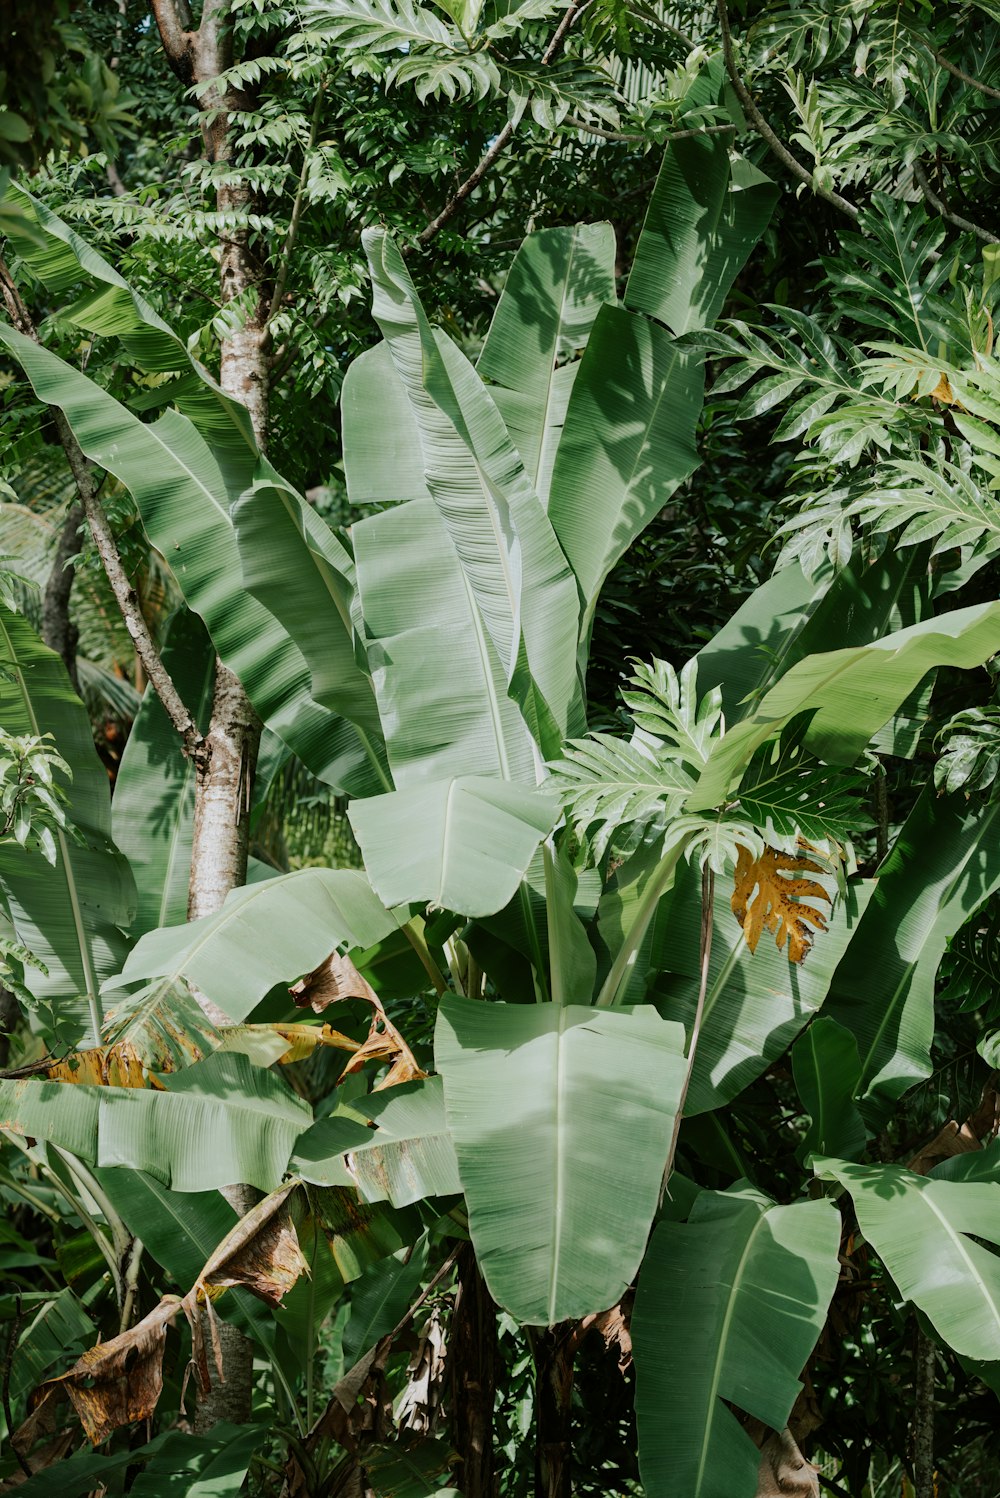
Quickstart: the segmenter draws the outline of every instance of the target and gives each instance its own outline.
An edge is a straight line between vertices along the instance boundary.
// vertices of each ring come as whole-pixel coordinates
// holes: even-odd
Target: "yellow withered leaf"
[[[801,902],[811,900],[831,901],[829,894],[817,881],[799,876],[808,873],[823,873],[822,866],[804,854],[786,854],[766,846],[760,858],[755,858],[746,848],[740,847],[737,864],[731,906],[751,952],[755,951],[761,935],[765,929],[773,933],[779,950],[787,945],[789,960],[800,964],[810,950],[816,931],[826,930],[826,914],[815,905]]]

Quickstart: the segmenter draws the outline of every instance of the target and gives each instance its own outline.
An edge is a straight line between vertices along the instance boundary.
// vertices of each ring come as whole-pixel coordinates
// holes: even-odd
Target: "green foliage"
[[[211,654],[241,678],[268,731],[253,822],[258,848],[286,869],[232,894],[214,915],[184,923],[185,865],[195,767],[184,764],[151,696],[129,740],[110,811],[83,709],[23,618],[9,611],[9,689],[0,700],[0,973],[20,997],[42,999],[17,1037],[24,1064],[2,1082],[0,1193],[18,1206],[16,1256],[37,1242],[67,1288],[33,1302],[31,1325],[1,1304],[17,1345],[10,1379],[15,1421],[33,1386],[195,1283],[231,1231],[251,1244],[229,1258],[219,1313],[248,1329],[257,1347],[255,1421],[216,1443],[165,1429],[176,1421],[189,1333],[170,1331],[158,1411],[145,1449],[123,1432],[54,1468],[68,1491],[102,1482],[271,1496],[288,1483],[319,1493],[361,1481],[377,1493],[467,1489],[449,1438],[461,1438],[475,1273],[502,1308],[503,1441],[496,1490],[522,1498],[550,1447],[551,1349],[574,1348],[578,1408],[565,1410],[580,1492],[753,1494],[758,1452],[734,1410],[781,1431],[792,1414],[804,1366],[822,1423],[807,1450],[839,1491],[871,1492],[908,1457],[912,1303],[937,1357],[934,1392],[941,1484],[975,1493],[988,1449],[987,1385],[996,1383],[995,1145],[923,1177],[887,1161],[912,1159],[922,1139],[988,1138],[980,1098],[995,1059],[995,723],[984,676],[999,640],[994,492],[1000,471],[993,323],[997,257],[975,227],[997,162],[995,17],[870,5],[757,6],[735,60],[821,196],[780,191],[727,88],[716,36],[692,9],[317,2],[235,5],[233,58],[221,83],[239,91],[225,160],[186,159],[196,120],[153,67],[148,15],[120,12],[122,86],[143,93],[141,135],[115,139],[125,193],[105,192],[107,161],[53,156],[32,185],[4,190],[3,225],[42,345],[0,328],[35,393],[11,375],[3,389],[4,471],[24,490],[50,407],[62,409],[90,460],[118,483],[100,491],[138,569],[154,546],[204,630],[182,615],[165,646],[189,705],[202,709]],[[214,370],[221,340],[265,319],[273,418],[266,460]],[[746,907],[786,874],[784,922],[826,894],[828,925],[794,963],[778,940],[748,944]],[[348,800],[363,867],[327,869],[300,801]],[[219,235],[252,255],[256,285],[223,309],[214,301]],[[511,121],[505,173],[486,171],[435,240],[418,237]],[[241,1221],[214,1191],[236,1183],[282,1192]],[[612,1347],[635,1285],[636,1394]],[[33,513],[55,530],[66,505],[58,481]],[[853,194],[858,217],[837,227],[830,192]],[[439,1348],[446,1339],[457,1378],[441,1399]],[[677,129],[651,185],[648,149]],[[90,1016],[91,1050],[63,1056]],[[211,1025],[198,1005],[210,1000],[234,1025]],[[376,1441],[358,1413],[379,1404]],[[477,1335],[488,1339],[493,1313],[480,1307]]]

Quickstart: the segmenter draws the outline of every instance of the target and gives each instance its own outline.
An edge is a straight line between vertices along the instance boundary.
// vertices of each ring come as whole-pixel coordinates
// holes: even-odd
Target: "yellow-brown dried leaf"
[[[738,857],[731,906],[751,952],[755,952],[764,929],[773,933],[779,951],[787,946],[789,961],[801,964],[810,949],[816,932],[826,929],[826,913],[813,904],[803,903],[810,900],[830,901],[829,893],[817,881],[799,876],[808,873],[823,873],[822,866],[804,854],[787,854],[766,846],[760,859],[741,846]]]

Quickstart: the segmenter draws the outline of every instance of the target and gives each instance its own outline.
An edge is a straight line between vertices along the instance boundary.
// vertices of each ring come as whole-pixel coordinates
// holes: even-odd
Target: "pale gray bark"
[[[191,920],[216,912],[230,892],[246,882],[249,816],[261,725],[238,678],[217,659],[210,724],[198,770],[188,914]],[[266,307],[259,268],[250,250],[246,230],[237,224],[220,243],[220,291],[223,304],[239,298],[250,303],[245,324],[222,341],[219,379],[224,390],[247,407],[259,447],[265,450],[267,438],[269,369],[266,348]],[[185,0],[154,0],[154,13],[167,56],[180,79],[194,84],[221,76],[233,63],[229,0],[205,0],[197,31]],[[221,1420],[239,1423],[249,1420],[252,1407],[252,1348],[236,1327],[219,1322],[225,1381],[215,1380],[211,1392],[199,1400],[196,1428],[205,1431]],[[232,111],[252,108],[255,100],[243,92],[207,88],[199,94],[199,107],[208,117],[202,127],[206,158],[217,163],[229,161],[233,154],[228,122]],[[249,190],[238,183],[217,189],[217,209],[241,217],[252,203]],[[255,1193],[246,1186],[233,1186],[223,1193],[241,1217],[254,1205]],[[214,1024],[230,1021],[203,995],[198,999]]]

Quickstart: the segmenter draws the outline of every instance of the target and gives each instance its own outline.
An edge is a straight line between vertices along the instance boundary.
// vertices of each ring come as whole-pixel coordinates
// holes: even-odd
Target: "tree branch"
[[[462,204],[474,190],[507,146],[515,132],[520,116],[515,116],[506,123],[469,177],[463,182],[438,215],[428,223],[417,237],[416,244],[425,245],[453,218]],[[572,0],[540,61],[544,67],[550,64],[560,53],[572,24],[594,0]]]
[[[833,190],[821,187],[815,182],[813,174],[796,159],[771,128],[759,110],[741,77],[737,68],[726,0],[716,0],[721,29],[725,66],[734,90],[740,103],[758,134],[765,140],[772,152],[793,176],[813,190],[818,197],[830,203],[855,221],[859,218],[859,209]]]
[[[977,90],[995,100],[1000,100],[1000,90],[994,88],[962,70],[921,39],[919,39],[921,44],[942,68],[964,84]]]
[[[1000,238],[981,226],[951,211],[945,202],[933,189],[921,165],[917,161],[913,168],[914,177],[929,205],[944,219],[958,228],[972,233],[985,242],[1000,245]]]
[[[273,293],[265,322],[269,325],[279,309],[287,282],[293,250],[295,246],[304,203],[304,195],[311,153],[315,148],[318,137],[324,96],[324,88],[321,84],[317,89],[309,140],[304,151],[301,171],[288,228],[274,285]]]
[[[192,715],[182,701],[172,679],[164,666],[140,609],[136,593],[126,573],[110,526],[98,499],[90,465],[61,409],[53,408],[59,438],[76,485],[81,503],[103,565],[137,655],[169,718],[181,737],[185,752],[198,762],[203,756],[204,740]],[[24,335],[40,343],[34,324],[4,261],[0,257],[0,292],[13,325]]]
[[[151,0],[151,6],[165,54],[172,70],[184,83],[189,84],[193,81],[194,65],[194,45],[197,34],[187,0]]]

